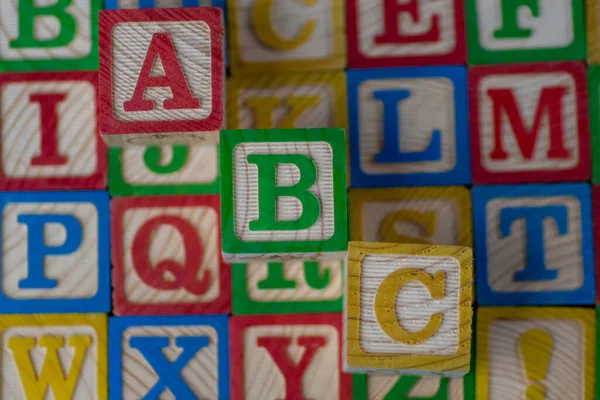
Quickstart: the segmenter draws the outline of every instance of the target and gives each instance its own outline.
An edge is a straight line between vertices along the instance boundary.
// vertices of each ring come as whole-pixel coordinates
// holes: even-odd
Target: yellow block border
[[[596,311],[592,309],[565,307],[480,307],[477,312],[476,347],[476,399],[488,400],[488,388],[489,366],[488,359],[489,337],[489,328],[492,322],[503,319],[512,320],[553,319],[567,319],[580,321],[584,329],[584,342],[582,358],[584,363],[583,370],[583,377],[584,399],[594,399],[595,378],[596,336]]]
[[[472,250],[466,247],[411,244],[399,244],[356,242],[349,242],[347,267],[348,271],[346,302],[346,362],[349,368],[380,369],[407,369],[443,372],[468,373],[470,367],[471,329],[473,314],[472,306],[473,298],[473,281]],[[457,352],[453,355],[399,355],[379,353],[365,353],[359,345],[360,315],[360,280],[362,259],[369,254],[408,254],[416,256],[449,256],[455,258],[460,264],[459,331]]]
[[[599,24],[600,14],[599,16],[600,9],[599,0],[586,0],[586,25],[587,47],[588,60],[589,64],[600,64],[600,48],[599,35],[600,33]]]

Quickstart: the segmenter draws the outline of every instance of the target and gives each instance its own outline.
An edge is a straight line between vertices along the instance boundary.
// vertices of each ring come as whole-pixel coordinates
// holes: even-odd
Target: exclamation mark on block
[[[525,392],[525,400],[545,400],[545,388],[540,382],[544,380],[548,371],[549,363],[552,354],[553,344],[552,337],[547,332],[536,329],[531,329],[522,334],[519,340],[520,349],[526,376],[530,383]]]

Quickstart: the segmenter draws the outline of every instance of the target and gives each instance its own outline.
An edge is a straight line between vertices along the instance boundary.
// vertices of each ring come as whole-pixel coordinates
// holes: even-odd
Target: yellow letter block
[[[230,47],[230,64],[233,74],[259,72],[343,69],[346,63],[344,19],[344,0],[295,0],[291,1],[267,0],[227,0]]]
[[[345,368],[347,372],[357,373],[372,372],[395,372],[400,374],[423,375],[433,374],[452,377],[461,376],[469,372],[473,290],[472,250],[467,247],[408,244],[350,242],[348,252],[348,272],[345,308]]]
[[[44,400],[47,392],[52,393],[55,400],[90,399],[107,400],[107,317],[102,314],[28,314],[26,315],[10,315],[0,316],[0,328],[4,345],[2,351],[2,384],[0,398],[10,399]]]
[[[479,307],[477,314],[476,369],[476,399],[481,400],[510,399],[541,400],[549,399],[594,400],[595,362],[596,313],[594,309],[576,308],[530,307]]]
[[[589,64],[600,64],[600,0],[586,0],[586,14],[587,22],[586,20],[587,30],[588,60]]]
[[[471,208],[470,191],[462,187],[418,187],[416,188],[354,189],[349,190],[350,230],[350,239],[357,241],[430,244],[472,246]]]

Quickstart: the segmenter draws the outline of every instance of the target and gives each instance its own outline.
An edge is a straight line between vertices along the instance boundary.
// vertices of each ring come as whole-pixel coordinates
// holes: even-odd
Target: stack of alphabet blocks
[[[600,255],[593,247],[600,235],[600,158],[600,0],[0,0],[0,336],[0,399],[177,399],[326,400],[599,399],[596,381],[596,299],[600,285],[593,282]]]

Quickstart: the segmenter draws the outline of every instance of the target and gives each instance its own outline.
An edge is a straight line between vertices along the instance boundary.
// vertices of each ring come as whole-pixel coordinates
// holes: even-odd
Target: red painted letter
[[[182,288],[195,295],[201,295],[208,290],[210,283],[210,276],[209,271],[204,271],[200,280],[196,279],[202,260],[202,247],[195,228],[187,221],[179,217],[162,215],[149,220],[137,232],[132,245],[132,256],[134,268],[142,281],[152,287],[163,290],[176,290]],[[170,225],[179,231],[184,241],[185,253],[185,261],[182,265],[175,261],[168,259],[162,260],[154,266],[150,264],[149,255],[149,247],[154,231],[162,225]],[[167,281],[168,276],[173,278]]]
[[[401,14],[406,13],[410,15],[414,22],[420,21],[419,4],[419,0],[410,0],[401,4],[396,0],[383,0],[383,17],[384,29],[383,33],[375,37],[375,43],[380,45],[389,44],[414,43],[433,42],[440,41],[439,16],[436,15],[431,18],[431,28],[425,33],[417,35],[404,35],[401,33],[400,18]]]
[[[493,160],[505,160],[508,156],[503,147],[501,133],[501,125],[502,109],[506,113],[521,152],[524,158],[531,160],[544,112],[548,114],[549,122],[549,138],[550,144],[547,154],[548,159],[564,159],[570,156],[569,151],[563,147],[563,124],[561,112],[561,105],[562,99],[567,89],[563,87],[549,87],[542,90],[531,130],[527,130],[521,117],[513,94],[511,89],[491,89],[487,92],[493,103],[494,135],[494,148],[490,155]]]
[[[302,377],[305,371],[318,349],[326,344],[325,337],[319,337],[306,336],[298,338],[298,345],[304,347],[304,351],[300,360],[295,366],[288,356],[287,348],[291,343],[290,337],[261,337],[257,339],[258,346],[263,347],[267,350],[286,380],[286,391],[285,400],[305,400],[302,391]]]
[[[57,143],[57,122],[58,118],[56,108],[58,104],[66,98],[66,94],[54,93],[49,93],[45,94],[32,94],[29,98],[30,102],[34,102],[39,103],[40,111],[40,125],[41,129],[40,154],[31,159],[31,165],[38,166],[50,166],[63,165],[68,162],[66,157],[58,154]]]
[[[135,111],[148,111],[153,110],[154,106],[152,101],[143,99],[145,89],[149,87],[169,87],[172,93],[172,98],[163,101],[163,106],[165,110],[186,109],[195,109],[200,107],[200,103],[199,99],[193,97],[187,84],[170,37],[167,33],[155,33],[152,38],[131,100],[124,102],[124,109],[126,112]],[[151,76],[152,68],[156,60],[157,55],[160,58],[165,74],[161,76]]]

